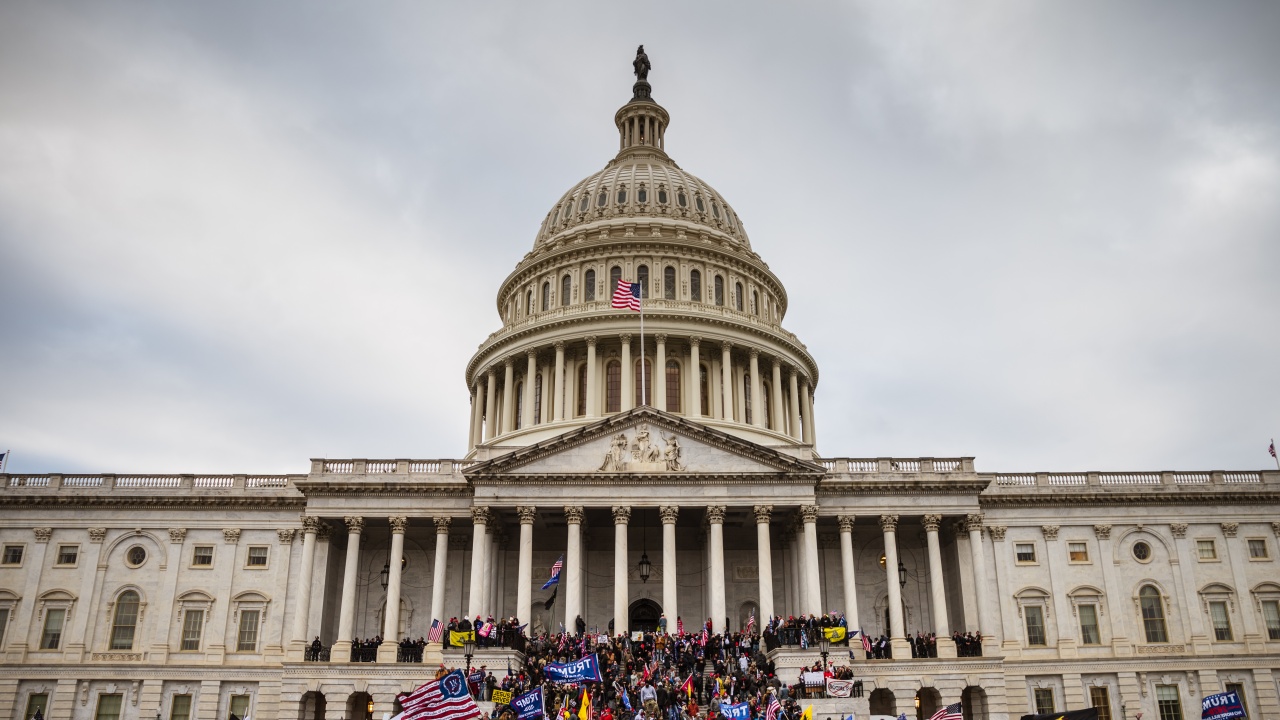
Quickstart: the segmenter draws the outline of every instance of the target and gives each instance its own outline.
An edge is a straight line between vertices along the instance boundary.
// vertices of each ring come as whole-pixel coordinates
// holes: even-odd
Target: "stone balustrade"
[[[0,488],[11,490],[30,489],[53,490],[94,490],[98,491],[171,490],[178,491],[220,489],[283,489],[293,487],[302,475],[137,475],[121,476],[109,474],[93,475],[74,475],[52,474],[31,475],[23,474],[0,474]]]
[[[327,474],[356,475],[388,474],[395,475],[455,475],[471,465],[475,461],[451,459],[419,460],[397,459],[312,459],[311,464],[311,475]]]
[[[831,473],[838,474],[880,474],[903,473],[909,474],[930,473],[974,473],[973,458],[900,458],[882,457],[880,458],[830,458],[817,461]]]
[[[979,474],[980,478],[993,480],[996,487],[1013,490],[1017,488],[1079,486],[1085,487],[1218,485],[1245,485],[1280,484],[1280,471],[1208,471],[1180,472],[1164,471],[1160,472],[1091,472],[1069,473],[1003,473]]]

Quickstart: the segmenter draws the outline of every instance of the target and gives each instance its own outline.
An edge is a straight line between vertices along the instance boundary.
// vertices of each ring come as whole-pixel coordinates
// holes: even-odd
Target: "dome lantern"
[[[637,80],[633,87],[633,98],[616,113],[615,122],[620,134],[619,156],[626,154],[628,150],[635,149],[655,150],[664,155],[665,130],[669,122],[669,115],[665,109],[651,99],[651,87],[647,80],[648,72],[651,66],[642,44],[638,49],[633,65]]]

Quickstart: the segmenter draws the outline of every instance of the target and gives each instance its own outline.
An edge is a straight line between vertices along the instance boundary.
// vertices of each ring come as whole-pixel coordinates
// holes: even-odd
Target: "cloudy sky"
[[[1269,2],[989,2],[638,3],[10,2],[0,4],[0,443],[14,472],[306,472],[308,457],[456,457],[466,450],[465,361],[499,321],[493,302],[499,282],[531,246],[537,226],[563,190],[603,166],[617,148],[612,112],[629,98],[634,46],[646,44],[655,96],[673,115],[667,147],[679,164],[721,190],[743,218],[754,244],[791,293],[786,326],[807,343],[823,371],[817,393],[818,442],[823,456],[976,456],[980,471],[1247,469],[1275,467],[1265,448],[1280,429],[1280,3]]]

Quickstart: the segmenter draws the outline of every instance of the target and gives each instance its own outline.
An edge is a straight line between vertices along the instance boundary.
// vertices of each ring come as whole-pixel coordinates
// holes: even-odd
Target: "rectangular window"
[[[194,546],[193,553],[192,565],[199,567],[207,567],[213,565],[213,554],[214,548],[210,545],[205,545],[201,546]]]
[[[1070,542],[1068,545],[1069,560],[1072,562],[1088,562],[1089,560],[1087,543],[1083,542]]]
[[[4,640],[10,616],[10,608],[6,607],[0,609],[0,649],[2,649],[4,645]]]
[[[101,694],[98,698],[97,710],[95,714],[95,720],[119,720],[122,703],[122,694]]]
[[[1269,552],[1265,539],[1257,538],[1248,540],[1249,559],[1265,559],[1269,558]]]
[[[1213,539],[1202,539],[1196,541],[1198,558],[1203,561],[1208,560],[1217,560],[1216,544]]]
[[[243,718],[249,713],[250,695],[231,695],[229,705],[229,714],[237,718]]]
[[[260,610],[242,610],[240,613],[237,646],[237,652],[256,652],[256,647],[260,614]]]
[[[1228,613],[1227,603],[1223,601],[1213,601],[1208,603],[1216,641],[1229,641],[1233,640],[1233,636]]]
[[[1280,640],[1280,600],[1264,600],[1262,603],[1262,609],[1269,640]]]
[[[1156,693],[1159,716],[1159,720],[1183,720],[1181,705],[1177,686],[1169,685],[1156,685]]]
[[[30,720],[39,712],[42,717],[48,717],[48,695],[44,693],[36,693],[28,696],[26,712],[23,716],[25,720]]]
[[[79,545],[60,545],[55,563],[59,566],[75,566],[78,561],[78,555]]]
[[[190,720],[191,712],[192,696],[189,694],[177,694],[172,696],[171,701],[171,705],[170,720]]]
[[[1241,703],[1241,707],[1245,713],[1245,718],[1250,718],[1247,705],[1247,701],[1244,684],[1238,683],[1225,683],[1224,688],[1225,692],[1232,693],[1236,693]]]
[[[199,651],[205,612],[202,610],[187,609],[184,616],[181,645],[181,651]]]
[[[23,559],[25,546],[23,545],[5,545],[3,548],[3,553],[0,557],[0,564],[7,565],[21,565]]]
[[[1033,543],[1015,543],[1015,549],[1017,562],[1024,563],[1032,563],[1036,561],[1035,546]]]
[[[1081,644],[1086,645],[1099,645],[1101,642],[1098,621],[1097,606],[1093,604],[1084,604],[1077,607],[1077,611],[1080,623],[1081,639]]]
[[[1053,688],[1033,688],[1034,700],[1037,714],[1049,714],[1055,712],[1054,703]]]
[[[57,650],[59,647],[66,615],[66,610],[62,608],[52,608],[45,611],[45,619],[40,646],[41,650]]]
[[[268,546],[249,546],[246,565],[249,567],[266,567],[268,563]]]
[[[1111,712],[1109,696],[1109,689],[1104,686],[1094,686],[1089,689],[1091,707],[1096,708],[1098,712],[1098,720],[1111,720],[1112,717]]]
[[[1043,609],[1037,606],[1024,607],[1027,636],[1027,644],[1031,646],[1042,646],[1046,645]]]

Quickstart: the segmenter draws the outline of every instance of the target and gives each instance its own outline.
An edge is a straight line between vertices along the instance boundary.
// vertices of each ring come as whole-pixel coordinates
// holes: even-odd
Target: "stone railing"
[[[35,488],[56,490],[79,489],[102,490],[191,490],[214,489],[280,489],[292,487],[299,476],[277,475],[115,475],[67,475],[57,474],[35,475],[3,474],[0,478],[0,488],[10,489]]]
[[[973,463],[974,458],[830,458],[817,461],[831,473],[840,474],[884,474],[901,473],[905,474],[974,472]]]
[[[1006,488],[1033,487],[1093,486],[1171,486],[1194,485],[1252,485],[1280,483],[1280,471],[1204,471],[1182,472],[1164,471],[1160,472],[1090,472],[1068,473],[1004,473],[982,474],[981,478],[993,480],[997,487]]]
[[[475,461],[450,459],[424,460],[341,459],[311,459],[311,474],[340,474],[371,475],[382,474],[405,475],[425,474],[432,475],[454,475],[472,465]]]

